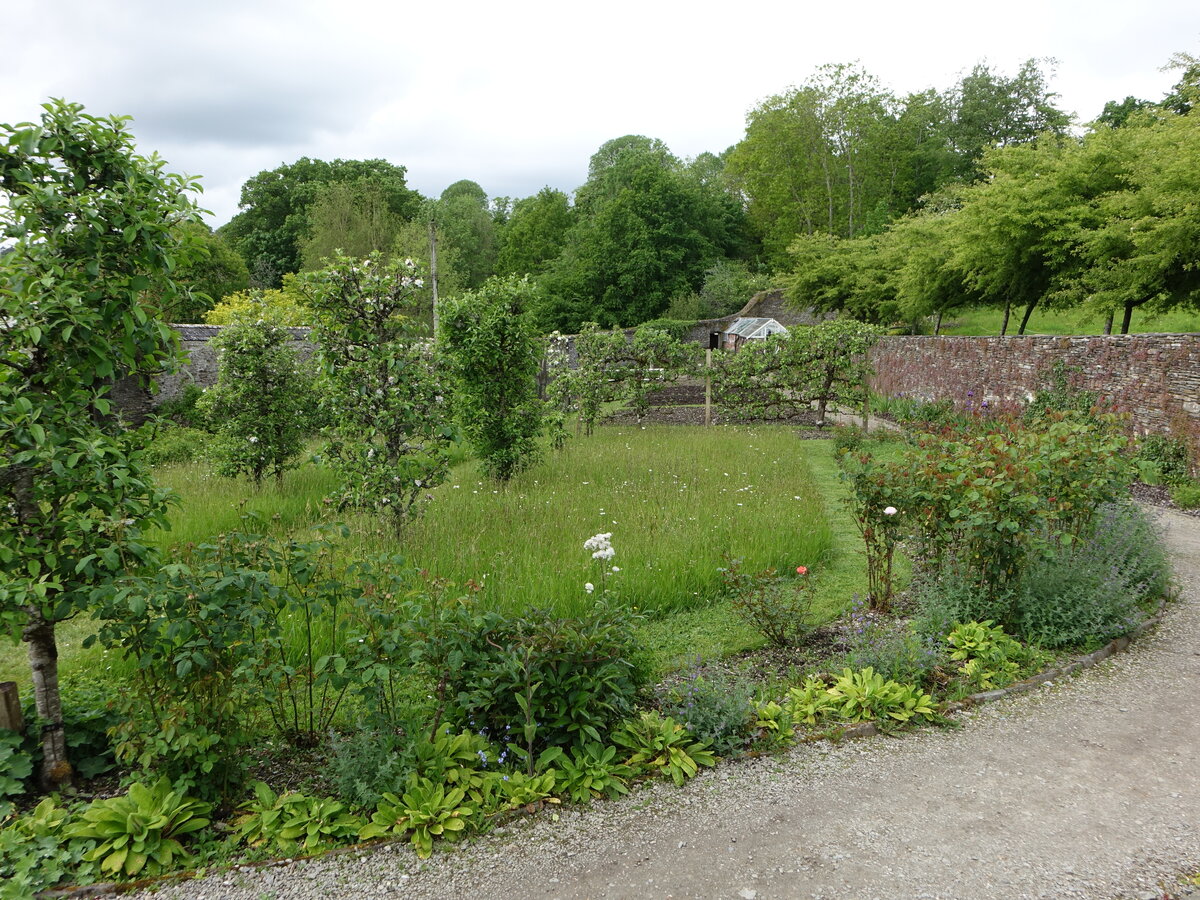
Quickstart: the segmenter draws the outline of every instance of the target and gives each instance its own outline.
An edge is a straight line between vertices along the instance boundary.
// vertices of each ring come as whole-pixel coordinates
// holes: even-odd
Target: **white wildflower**
[[[585,591],[590,594],[594,591],[594,585],[589,582],[584,585]]]
[[[887,506],[883,511],[884,514],[888,516],[893,516],[897,514],[898,510],[892,506]]]

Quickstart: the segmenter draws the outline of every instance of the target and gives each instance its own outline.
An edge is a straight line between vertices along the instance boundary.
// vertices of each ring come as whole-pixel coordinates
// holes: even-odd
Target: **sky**
[[[681,158],[722,151],[743,138],[746,114],[765,98],[805,82],[823,64],[857,62],[897,96],[933,87],[945,91],[980,61],[1010,76],[1029,58],[1042,59],[1060,107],[1088,122],[1113,98],[1161,99],[1179,75],[1162,69],[1178,51],[1200,56],[1200,4],[1193,0],[1008,0],[1003,4],[863,0],[859,2],[615,0],[597,3],[532,0],[391,2],[307,0],[4,0],[4,48],[0,55],[0,122],[35,121],[51,96],[82,103],[92,115],[131,115],[139,149],[166,157],[171,171],[201,176],[210,225],[221,225],[237,212],[241,185],[255,174],[301,158],[383,159],[406,167],[409,186],[433,197],[458,179],[474,179],[492,196],[527,197],[547,185],[570,193],[585,181],[589,158],[604,141],[631,133],[660,138]]]

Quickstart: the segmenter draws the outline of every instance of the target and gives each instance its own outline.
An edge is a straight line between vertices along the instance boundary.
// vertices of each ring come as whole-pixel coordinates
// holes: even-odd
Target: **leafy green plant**
[[[369,823],[361,828],[360,835],[363,839],[410,833],[410,840],[418,856],[423,859],[431,856],[434,839],[439,837],[452,842],[459,839],[476,814],[475,808],[464,803],[466,792],[462,787],[449,788],[425,778],[413,777],[408,784],[407,790],[399,797],[392,793],[385,793]]]
[[[625,763],[636,771],[644,771],[669,777],[678,785],[697,774],[700,767],[716,765],[716,759],[705,741],[698,741],[682,726],[669,717],[664,717],[654,711],[647,711],[638,718],[630,720],[611,735],[614,743],[632,752]]]
[[[266,846],[283,855],[290,855],[300,851],[310,853],[355,840],[364,822],[349,812],[344,804],[334,799],[311,797],[295,791],[277,795],[265,782],[253,782],[254,799],[240,806],[240,815],[235,821],[235,838],[253,847]]]
[[[0,900],[26,900],[72,876],[88,849],[88,842],[80,841],[69,842],[64,839],[63,831],[70,818],[70,811],[57,805],[55,798],[46,797],[33,809],[21,815],[6,819],[0,814],[0,894]]]
[[[478,612],[468,605],[456,605],[441,612],[426,624],[414,623],[414,653],[434,679],[446,704],[446,715],[457,724],[477,728],[484,736],[522,752],[528,773],[533,774],[536,755],[549,746],[574,746],[589,741],[602,742],[610,726],[631,710],[641,676],[631,660],[634,649],[628,613],[599,603],[581,618],[565,618],[535,609],[511,618],[497,612]]]
[[[771,747],[782,747],[791,743],[795,736],[795,721],[790,705],[781,704],[773,699],[756,705],[754,711],[755,741]]]
[[[544,804],[556,804],[561,801],[553,795],[558,791],[559,772],[556,768],[530,775],[522,772],[497,770],[486,772],[468,792],[467,797],[477,810],[485,816],[522,808],[532,809]]]
[[[812,623],[812,607],[814,599],[813,579],[807,566],[797,567],[798,579],[786,581],[778,577],[775,568],[765,569],[753,574],[742,571],[742,560],[726,556],[725,565],[721,570],[725,591],[735,611],[775,646],[788,647],[802,645],[811,635],[815,627]]]
[[[822,679],[810,675],[805,680],[804,684],[790,689],[783,707],[788,719],[793,723],[815,724],[824,718],[834,716],[837,707],[833,696],[829,691],[827,683]]]
[[[829,684],[810,675],[803,686],[790,690],[787,705],[795,721],[815,724],[828,719],[847,722],[877,721],[906,723],[914,719],[937,717],[932,697],[914,686],[889,680],[869,667],[856,671],[847,668]]]
[[[959,673],[969,684],[980,689],[989,690],[1009,684],[1017,678],[1024,662],[1029,655],[1025,647],[990,620],[982,622],[970,622],[959,624],[945,638],[951,660],[959,663]]]
[[[718,673],[708,675],[693,674],[684,684],[671,691],[661,704],[662,712],[681,722],[690,733],[708,742],[714,753],[723,756],[734,755],[745,747],[748,737],[747,732],[753,712],[752,700],[754,688],[748,681]]]
[[[868,667],[857,672],[846,668],[829,689],[837,717],[850,722],[891,719],[903,723],[916,718],[932,718],[937,714],[932,697],[911,685],[904,685],[886,679]]]
[[[560,784],[572,801],[578,803],[585,803],[602,796],[612,799],[628,793],[628,782],[636,775],[633,767],[617,760],[617,747],[612,745],[602,746],[592,742],[573,749],[570,754],[561,756],[558,761],[558,767],[561,771]]]
[[[772,699],[762,703],[757,703],[754,709],[755,744],[764,744],[770,748],[777,748],[791,744],[796,737],[796,722],[789,705]]]
[[[1176,484],[1171,487],[1170,494],[1172,501],[1181,508],[1190,510],[1200,508],[1200,483],[1190,481],[1182,484]]]
[[[24,794],[26,789],[25,780],[33,773],[33,758],[23,747],[24,741],[21,735],[16,732],[0,729],[0,820],[11,813],[13,808],[12,799]]]
[[[140,874],[155,875],[168,871],[190,856],[179,840],[208,827],[211,805],[185,796],[164,777],[154,784],[134,783],[128,794],[110,799],[93,801],[62,833],[69,839],[94,841],[96,846],[82,857],[85,862],[98,863],[100,872],[130,879]]]

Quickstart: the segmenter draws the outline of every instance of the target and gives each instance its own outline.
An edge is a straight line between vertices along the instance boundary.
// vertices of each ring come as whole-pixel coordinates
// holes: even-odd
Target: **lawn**
[[[697,428],[608,426],[577,439],[504,487],[482,479],[473,461],[458,464],[445,484],[435,490],[423,518],[398,536],[367,515],[342,515],[351,532],[342,547],[346,560],[382,553],[401,553],[407,561],[457,585],[481,584],[480,600],[503,609],[546,605],[566,614],[583,610],[595,597],[584,588],[587,582],[647,617],[639,628],[659,668],[673,669],[689,656],[717,657],[761,645],[761,637],[738,619],[722,596],[721,569],[729,558],[738,558],[747,572],[773,567],[786,574],[805,564],[819,581],[815,617],[825,620],[841,611],[864,588],[857,533],[840,500],[842,490],[828,441],[798,441],[793,430],[778,426]],[[203,463],[163,466],[158,479],[180,495],[171,530],[151,536],[169,555],[225,531],[244,529],[308,538],[313,525],[338,517],[322,500],[332,483],[331,474],[310,461],[286,475],[282,484],[267,483],[258,493],[245,481],[219,478]],[[98,649],[84,651],[78,646],[92,625],[80,620],[61,627],[63,677],[115,664]],[[22,646],[0,647],[0,680],[29,681]],[[599,532],[611,532],[616,555],[606,568],[592,560],[582,543]]]
[[[1035,308],[1026,330],[1028,334],[1072,335],[1103,334],[1105,319],[1099,316],[1090,317],[1078,310],[1059,310]],[[943,319],[941,334],[952,335],[999,335],[1004,310],[998,307],[975,307],[948,312]],[[1200,331],[1200,315],[1193,311],[1174,311],[1154,318],[1135,310],[1131,323],[1131,333],[1180,333]],[[1014,309],[1010,317],[1008,333],[1015,334],[1024,311]],[[1121,320],[1119,315],[1113,327],[1119,329]]]

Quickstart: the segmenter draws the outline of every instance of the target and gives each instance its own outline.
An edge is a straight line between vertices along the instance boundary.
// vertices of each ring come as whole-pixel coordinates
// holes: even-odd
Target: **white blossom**
[[[589,582],[584,585],[585,591],[590,594],[594,591],[594,585]]]
[[[897,514],[898,510],[892,506],[887,506],[883,511],[884,515],[893,516]]]

